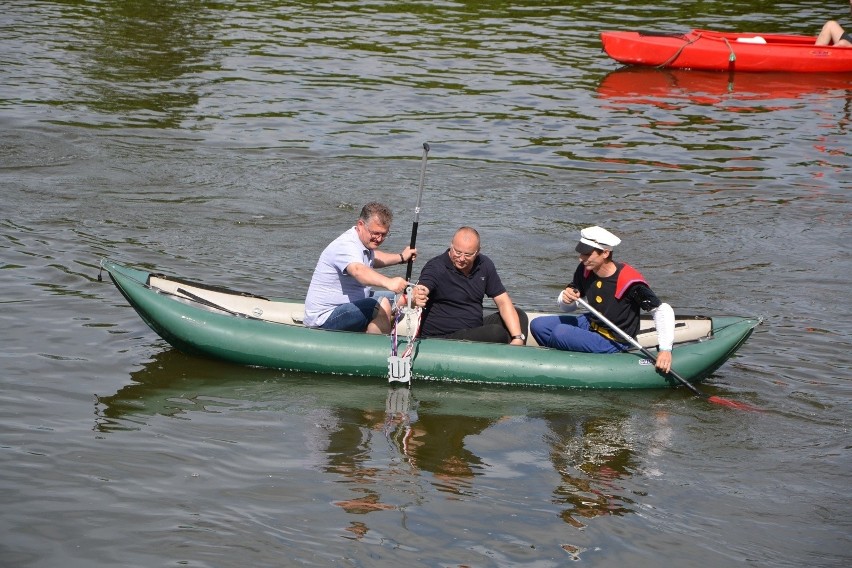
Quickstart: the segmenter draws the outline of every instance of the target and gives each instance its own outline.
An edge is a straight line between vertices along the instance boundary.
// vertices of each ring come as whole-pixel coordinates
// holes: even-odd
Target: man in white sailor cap
[[[636,337],[640,323],[640,310],[648,311],[653,315],[659,338],[659,350],[656,367],[666,374],[671,368],[675,318],[671,306],[660,301],[637,270],[628,264],[613,261],[613,249],[621,243],[621,239],[599,225],[581,229],[579,241],[575,248],[579,255],[579,262],[571,282],[558,296],[557,304],[565,313],[576,310],[578,298],[585,297],[587,303],[631,337]],[[590,314],[576,316],[541,316],[530,321],[530,331],[539,345],[564,350],[594,353],[616,353],[629,349],[630,345],[603,323]]]
[[[574,249],[582,254],[591,252],[594,250],[611,250],[621,243],[621,239],[609,231],[599,226],[593,226],[581,230],[579,243]]]

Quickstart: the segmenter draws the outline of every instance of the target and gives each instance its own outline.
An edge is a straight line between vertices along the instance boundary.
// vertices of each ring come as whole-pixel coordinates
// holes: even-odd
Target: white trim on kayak
[[[304,303],[281,300],[272,300],[256,296],[245,296],[235,292],[231,293],[213,290],[206,287],[194,286],[188,283],[152,275],[149,279],[148,285],[152,288],[195,303],[199,297],[209,303],[207,307],[214,310],[221,306],[221,311],[232,312],[249,317],[266,321],[288,325],[303,326]],[[675,335],[675,344],[708,339],[712,333],[712,320],[708,318],[682,318],[676,320]],[[657,335],[653,319],[642,317],[641,328],[636,340],[644,347],[649,348],[657,346]],[[528,312],[530,320],[549,313]],[[528,339],[527,344],[533,346],[537,345],[527,330]]]

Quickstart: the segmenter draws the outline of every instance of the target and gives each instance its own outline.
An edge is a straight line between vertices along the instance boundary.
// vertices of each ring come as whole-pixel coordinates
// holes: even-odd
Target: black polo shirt
[[[430,290],[429,300],[423,314],[421,326],[421,337],[443,336],[459,330],[479,327],[483,325],[483,300],[486,295],[492,298],[506,292],[493,263],[488,257],[482,254],[477,255],[470,273],[466,275],[454,267],[449,255],[449,248],[445,253],[429,260],[422,269],[418,283],[425,285]]]

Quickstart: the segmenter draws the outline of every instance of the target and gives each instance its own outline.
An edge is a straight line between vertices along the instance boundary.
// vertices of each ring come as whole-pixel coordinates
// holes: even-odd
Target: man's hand
[[[393,278],[389,278],[386,287],[388,290],[392,291],[397,294],[401,293],[405,290],[408,285],[407,279],[400,277],[395,277]]]
[[[671,369],[672,361],[672,355],[671,351],[660,351],[657,356],[656,363],[656,368],[664,373],[668,373]]]
[[[416,248],[411,248],[410,246],[406,246],[402,253],[400,253],[402,258],[403,264],[415,260],[417,256],[417,252]]]
[[[416,307],[422,308],[426,306],[428,299],[429,290],[425,285],[418,284],[413,287],[412,293],[413,295],[413,302]]]
[[[561,299],[564,304],[570,304],[574,302],[581,297],[580,292],[575,288],[571,286],[567,286],[562,292]]]

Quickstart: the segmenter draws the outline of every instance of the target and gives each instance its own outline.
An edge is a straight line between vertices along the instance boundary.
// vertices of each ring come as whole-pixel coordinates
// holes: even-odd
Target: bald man
[[[515,307],[501,281],[494,264],[488,257],[480,252],[480,237],[478,232],[470,227],[462,227],[456,231],[449,247],[444,253],[433,258],[422,269],[414,294],[418,305],[425,305],[421,327],[421,338],[440,338],[525,345],[528,326],[528,316],[523,311]],[[491,297],[498,308],[497,312],[486,317],[483,313],[483,301],[486,296]]]

